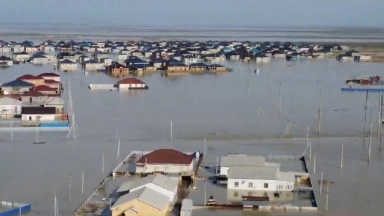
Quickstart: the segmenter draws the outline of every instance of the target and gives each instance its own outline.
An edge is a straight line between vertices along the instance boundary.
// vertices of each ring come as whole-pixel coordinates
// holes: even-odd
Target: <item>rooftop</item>
[[[112,208],[115,208],[127,202],[137,199],[161,211],[167,207],[169,203],[169,199],[167,196],[152,189],[147,187],[145,187],[138,190],[119,197],[113,205]]]
[[[42,80],[43,78],[38,76],[27,74],[25,75],[23,75],[17,78],[19,80]]]
[[[165,189],[170,191],[174,191],[177,187],[178,183],[178,178],[176,177],[170,177],[160,174],[156,174],[154,175],[150,175],[143,178],[130,180],[125,182],[118,188],[116,192],[120,192],[129,191],[136,188],[143,186],[144,186],[149,183],[152,183]]]
[[[117,83],[120,84],[145,84],[144,82],[136,78],[125,78],[123,79],[118,81]]]
[[[231,166],[229,169],[228,174],[228,178],[235,179],[245,179],[266,180],[272,180],[287,181],[294,182],[295,180],[294,173],[292,172],[280,172],[278,171],[278,167],[274,166],[255,166],[257,167],[249,166]]]
[[[137,163],[156,164],[178,164],[187,165],[191,164],[192,160],[193,160],[193,156],[185,154],[179,151],[172,149],[158,149],[141,157],[137,162]]]

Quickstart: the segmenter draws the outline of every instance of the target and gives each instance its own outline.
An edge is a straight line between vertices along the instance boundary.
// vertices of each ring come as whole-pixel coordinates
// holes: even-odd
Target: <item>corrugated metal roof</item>
[[[12,98],[6,97],[2,97],[4,98],[0,98],[0,105],[8,105],[21,106],[22,104],[22,102],[18,100]]]
[[[276,180],[277,167],[271,166],[263,167],[265,166],[257,166],[253,167],[247,166],[233,166],[229,167],[228,175],[228,179],[250,179],[271,180]]]
[[[161,211],[165,209],[168,205],[169,204],[168,200],[169,200],[167,196],[156,191],[152,189],[146,187],[141,189],[140,189],[131,193],[129,193],[118,198],[118,199],[111,208],[115,208],[127,202],[137,199]]]
[[[294,182],[295,180],[295,176],[293,172],[280,172],[278,171],[278,167],[274,166],[245,167],[243,166],[231,166],[229,169],[228,174],[228,178],[237,179],[245,179],[266,180],[272,180],[285,181]]]
[[[125,182],[118,188],[117,192],[119,193],[137,188],[141,186],[145,186],[147,184],[152,183],[158,186],[173,192],[177,187],[178,183],[178,178],[176,177],[170,177],[160,174],[154,174],[156,175],[151,175],[146,177]]]
[[[265,157],[261,156],[255,156],[237,155],[228,155],[222,157],[220,166],[222,167],[239,166],[264,166],[265,164]]]

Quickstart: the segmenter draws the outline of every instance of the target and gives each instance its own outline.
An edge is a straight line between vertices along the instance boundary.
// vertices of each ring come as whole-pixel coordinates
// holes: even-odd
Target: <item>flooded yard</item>
[[[274,154],[301,155],[306,147],[306,133],[309,125],[312,142],[312,152],[317,154],[317,172],[310,175],[320,180],[319,174],[323,171],[325,178],[335,182],[330,187],[329,210],[326,214],[320,209],[318,214],[335,215],[371,215],[384,210],[380,202],[384,197],[384,193],[381,189],[384,165],[376,137],[372,141],[372,160],[367,164],[367,153],[368,145],[363,144],[362,138],[355,138],[363,133],[365,95],[360,93],[343,93],[339,90],[344,84],[346,79],[359,74],[375,75],[383,73],[384,64],[342,63],[332,60],[309,60],[294,62],[278,60],[266,65],[259,65],[240,63],[223,63],[228,67],[233,68],[233,72],[219,76],[205,75],[193,75],[171,78],[162,77],[158,74],[139,78],[149,86],[150,90],[137,92],[94,91],[88,90],[88,84],[97,83],[114,83],[118,80],[101,73],[90,73],[86,77],[81,70],[71,73],[57,72],[65,79],[70,79],[77,127],[77,139],[67,138],[67,132],[40,132],[39,137],[46,145],[33,145],[35,133],[14,132],[12,140],[9,132],[2,133],[0,139],[0,199],[32,204],[32,212],[27,215],[53,215],[54,193],[57,192],[60,215],[72,215],[74,210],[86,199],[108,173],[132,150],[150,151],[160,148],[173,148],[183,151],[203,151],[203,139],[207,137],[207,157],[205,163],[215,164],[217,156],[232,153],[263,155]],[[53,71],[53,65],[35,67],[28,64],[21,64],[0,70],[0,80],[6,82],[24,74],[37,74]],[[377,132],[378,118],[378,94],[372,93],[369,97],[368,109],[373,108],[373,129]],[[316,115],[318,103],[318,79],[322,93],[321,118],[321,130],[319,136]],[[345,142],[344,169],[339,169],[341,142]],[[85,172],[85,183],[84,194],[81,194],[81,173]],[[69,173],[72,177],[72,189],[70,202],[68,201],[69,187]],[[212,211],[196,210],[193,215],[209,215]],[[121,155],[117,157],[117,138],[121,139]],[[324,209],[324,193],[318,200],[319,208]],[[281,111],[279,111],[279,85],[281,76]],[[105,156],[105,170],[102,174],[102,159],[103,151]],[[255,67],[260,69],[260,74],[254,74]],[[294,136],[294,139],[280,139]],[[171,138],[171,120],[173,125]],[[234,215],[226,212],[222,215]]]

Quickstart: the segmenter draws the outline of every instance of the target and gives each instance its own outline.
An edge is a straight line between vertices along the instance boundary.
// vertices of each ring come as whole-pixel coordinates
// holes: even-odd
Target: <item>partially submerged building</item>
[[[177,174],[192,175],[194,171],[196,163],[194,156],[183,153],[173,149],[159,149],[152,152],[142,156],[136,163],[136,173],[154,173],[158,172],[165,173],[172,173]]]
[[[177,177],[170,177],[160,174],[155,174],[143,178],[125,182],[116,191],[118,197],[116,201],[110,209],[112,216],[143,215],[166,215],[172,208],[173,204],[177,201],[178,179]]]

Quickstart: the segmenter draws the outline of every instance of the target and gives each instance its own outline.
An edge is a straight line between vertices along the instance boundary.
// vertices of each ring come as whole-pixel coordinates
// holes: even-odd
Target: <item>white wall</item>
[[[227,189],[246,190],[255,190],[276,191],[292,191],[294,188],[294,182],[281,181],[275,180],[262,180],[242,179],[228,179],[227,188]],[[264,188],[264,184],[268,184],[268,188]],[[236,181],[238,184],[237,188],[235,185]]]
[[[119,84],[119,88],[123,89],[134,88],[144,88],[145,86],[145,84]]]
[[[21,114],[21,106],[13,105],[0,105],[0,114],[5,115],[10,115]]]
[[[194,161],[192,161],[192,163],[188,165],[181,165],[163,164],[156,165],[152,164],[147,164],[143,167],[136,166],[136,172],[139,173],[149,173],[158,172],[171,173],[175,173],[188,172],[193,171],[194,167]]]
[[[46,76],[41,77],[44,79],[54,80],[58,82],[60,82],[60,77],[54,77]]]
[[[22,121],[36,121],[39,119],[36,117],[40,117],[39,121],[54,121],[55,119],[55,115],[53,114],[38,114],[40,115],[32,114],[23,114],[22,117]],[[31,120],[29,119],[31,116]]]

